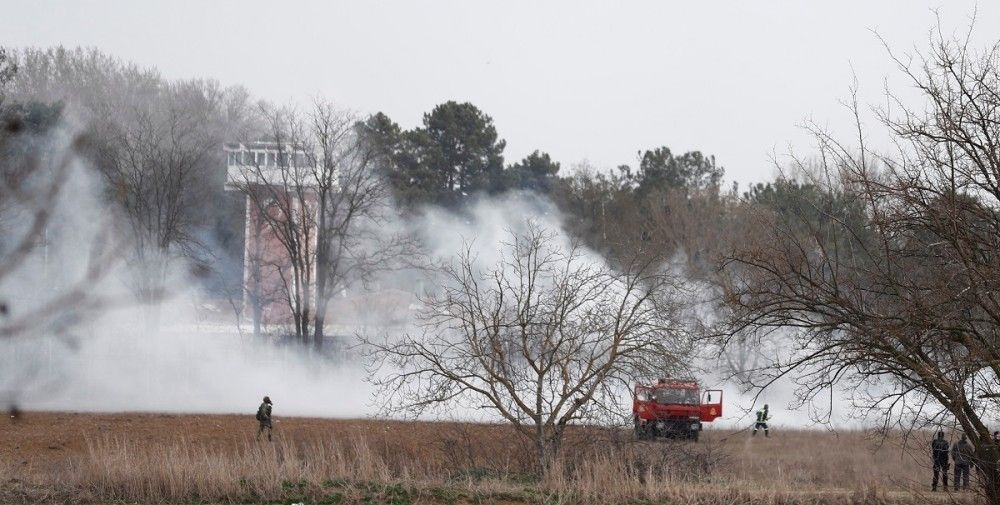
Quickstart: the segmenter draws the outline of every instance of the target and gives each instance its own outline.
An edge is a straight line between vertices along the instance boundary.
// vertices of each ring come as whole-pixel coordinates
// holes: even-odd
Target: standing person
[[[936,437],[932,442],[931,446],[932,452],[933,470],[932,491],[936,491],[938,486],[939,472],[943,477],[943,483],[944,489],[947,489],[948,483],[949,461],[949,444],[944,438],[944,431],[938,431]]]
[[[769,419],[768,410],[768,406],[769,405],[765,404],[762,409],[757,411],[756,416],[756,422],[753,429],[752,436],[756,436],[758,429],[764,429],[765,437],[769,437],[769,431],[767,422]]]
[[[258,441],[262,432],[266,429],[267,431],[267,437],[270,442],[272,438],[272,422],[271,418],[272,410],[272,403],[269,397],[265,396],[257,411],[256,418],[259,423],[259,428],[256,437]]]
[[[969,486],[969,472],[974,453],[974,449],[968,442],[965,434],[962,434],[960,440],[953,445],[951,453],[952,459],[955,465],[954,474],[954,490],[958,491],[960,482],[963,490],[968,490]]]

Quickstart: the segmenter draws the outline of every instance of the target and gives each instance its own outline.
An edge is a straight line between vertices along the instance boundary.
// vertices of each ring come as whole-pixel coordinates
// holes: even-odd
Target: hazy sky
[[[7,2],[0,18],[0,44],[10,46],[92,46],[140,64],[155,66],[168,78],[211,77],[225,84],[245,84],[255,95],[278,101],[304,101],[319,93],[363,114],[382,110],[406,128],[416,125],[424,112],[445,100],[471,101],[493,117],[501,135],[508,140],[507,160],[517,159],[538,148],[547,151],[567,167],[586,159],[599,168],[635,162],[637,150],[665,144],[676,151],[697,150],[715,154],[730,176],[742,182],[763,179],[773,173],[770,154],[809,148],[798,124],[808,117],[836,127],[846,118],[838,101],[847,95],[853,72],[858,76],[865,101],[876,102],[886,76],[894,83],[894,71],[873,29],[899,50],[926,46],[936,7],[948,32],[967,26],[977,2],[967,0],[907,1],[744,1],[558,2],[386,1],[322,2],[202,1],[124,2],[20,0]],[[1000,2],[979,2],[976,39],[985,44],[1000,29]]]

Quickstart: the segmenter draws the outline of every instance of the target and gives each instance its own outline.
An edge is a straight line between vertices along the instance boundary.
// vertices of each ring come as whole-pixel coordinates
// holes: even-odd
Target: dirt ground
[[[232,415],[127,413],[109,414],[54,412],[29,412],[20,414],[17,419],[0,420],[0,461],[44,472],[51,467],[86,455],[88,442],[111,438],[139,442],[147,446],[167,446],[179,442],[216,450],[235,451],[254,440],[258,424],[252,415]],[[312,440],[318,438],[332,438],[346,440],[362,438],[377,445],[390,443],[401,446],[431,444],[442,432],[456,429],[457,423],[386,421],[374,422],[366,419],[276,418],[274,425],[274,437],[289,440]],[[486,430],[507,434],[510,430],[503,426],[477,425],[477,435]]]

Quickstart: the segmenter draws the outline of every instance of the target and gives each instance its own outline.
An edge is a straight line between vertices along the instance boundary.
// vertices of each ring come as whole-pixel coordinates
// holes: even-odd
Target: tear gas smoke
[[[212,300],[189,275],[184,259],[171,258],[166,277],[166,294],[153,310],[159,315],[160,325],[147,325],[151,307],[128,302],[130,281],[146,272],[123,256],[111,271],[88,287],[88,295],[108,302],[96,316],[76,321],[68,332],[54,332],[48,326],[0,344],[0,399],[25,409],[234,413],[251,413],[264,394],[275,400],[276,415],[360,417],[374,413],[372,391],[351,347],[354,333],[374,331],[401,331],[406,327],[397,310],[391,314],[376,305],[344,305],[337,316],[338,333],[344,337],[344,356],[338,360],[315,357],[294,346],[276,346],[255,341],[237,326],[235,312],[222,301]],[[98,175],[80,159],[73,159],[44,241],[13,274],[0,282],[0,298],[10,306],[11,317],[49,300],[78,278],[87,265],[87,252],[94,244],[107,239],[105,227],[112,212]],[[460,213],[429,207],[412,219],[395,221],[386,232],[406,230],[418,238],[430,260],[446,261],[469,245],[483,265],[495,265],[509,232],[522,230],[530,218],[541,227],[560,232],[559,240],[568,245],[570,238],[563,230],[559,212],[551,202],[529,193],[514,193],[499,197],[482,197]],[[737,388],[710,375],[703,378],[706,386],[725,388],[727,419],[715,425],[747,424],[749,417],[740,417],[750,405],[750,397],[738,394]],[[787,383],[779,383],[757,401],[768,402],[779,425],[808,425],[807,415],[782,410],[792,393]],[[433,276],[410,271],[382,273],[374,286],[405,286],[415,294],[433,286]],[[65,128],[49,139],[56,151],[69,149]],[[716,364],[708,359],[701,366],[710,371]],[[463,412],[459,416],[478,419],[476,412]],[[417,308],[413,302],[402,310],[410,313]],[[604,261],[595,253],[586,253],[594,261]],[[67,316],[74,313],[73,307],[65,307]]]

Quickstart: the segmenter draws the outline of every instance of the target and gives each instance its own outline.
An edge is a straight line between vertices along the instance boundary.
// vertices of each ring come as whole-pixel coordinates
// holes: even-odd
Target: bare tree
[[[279,244],[283,254],[271,259],[264,250],[250,267],[256,278],[267,277],[260,269],[269,269],[279,276],[285,289],[287,303],[294,321],[296,337],[304,342],[311,340],[317,351],[323,347],[329,305],[334,293],[382,268],[409,249],[410,241],[396,234],[386,233],[382,227],[390,212],[388,188],[378,170],[376,150],[356,133],[356,117],[318,99],[307,114],[265,107],[264,114],[271,129],[262,157],[252,156],[236,185],[246,194],[253,212],[264,224],[260,237],[263,243],[270,239]],[[265,293],[259,293],[262,283],[254,281],[249,286],[258,305]]]
[[[897,141],[892,156],[878,154],[867,146],[856,99],[847,104],[857,121],[857,144],[845,144],[820,128],[810,127],[819,145],[823,170],[814,183],[826,188],[825,196],[804,203],[820,211],[816,220],[794,223],[762,214],[759,238],[749,240],[730,257],[729,300],[735,312],[734,329],[767,332],[780,327],[792,332],[790,355],[772,366],[767,381],[791,374],[801,383],[804,403],[837,385],[853,387],[855,403],[864,413],[881,415],[884,429],[897,426],[907,429],[957,422],[972,442],[987,498],[1000,504],[1000,451],[990,439],[989,421],[998,413],[1000,378],[1000,212],[1000,78],[998,45],[976,53],[967,40],[950,40],[938,33],[928,54],[892,58],[925,100],[922,108],[912,108],[890,91],[888,95],[893,108],[876,110],[880,123]]]
[[[308,341],[313,314],[313,301],[312,292],[315,276],[316,208],[314,169],[310,166],[312,159],[306,155],[312,148],[304,122],[294,111],[262,105],[261,114],[268,127],[267,140],[262,142],[245,142],[248,149],[242,152],[241,171],[233,175],[238,179],[233,184],[248,198],[248,220],[257,223],[250,225],[255,234],[247,239],[253,241],[249,247],[258,249],[258,254],[249,256],[251,303],[254,309],[255,327],[259,327],[259,313],[265,301],[268,277],[277,277],[293,321],[295,338],[304,343]],[[269,243],[280,244],[280,252],[269,249]]]
[[[166,86],[159,96],[147,103],[134,104],[115,120],[112,141],[113,156],[110,163],[102,168],[114,200],[120,204],[132,244],[136,289],[142,301],[153,310],[156,306],[155,301],[164,294],[166,277],[177,258],[192,258],[202,246],[195,233],[202,223],[199,211],[211,188],[210,170],[216,159],[221,140],[212,128],[211,110],[206,105],[204,91],[197,83],[180,83]],[[150,312],[149,323],[156,326],[156,314]]]
[[[373,273],[390,267],[400,259],[412,254],[416,249],[414,241],[406,235],[387,231],[385,225],[394,212],[390,205],[390,189],[382,173],[377,148],[357,133],[357,118],[336,109],[329,103],[317,101],[310,116],[319,157],[312,163],[316,170],[318,214],[317,223],[316,276],[315,296],[317,307],[314,328],[314,345],[318,351],[323,344],[327,312],[333,294],[359,281],[367,280]]]
[[[133,289],[149,309],[149,325],[156,325],[156,305],[149,302],[163,294],[166,271],[185,273],[181,268],[192,267],[189,271],[203,273],[212,268],[208,257],[216,253],[214,241],[204,239],[219,229],[219,216],[228,204],[219,197],[223,187],[220,175],[221,145],[246,119],[248,96],[242,88],[222,88],[214,82],[197,80],[168,82],[153,69],[140,67],[94,50],[58,48],[42,50],[27,48],[13,54],[19,71],[10,84],[9,98],[24,102],[63,103],[66,113],[81,129],[75,150],[101,173],[108,201],[115,203],[107,209],[116,216],[119,236],[128,238]]]
[[[747,387],[752,387],[754,383],[754,376],[760,368],[766,361],[761,349],[763,343],[749,335],[741,335],[736,338],[729,339],[721,351],[720,355],[723,373],[728,377],[736,380],[739,385]]]
[[[496,265],[481,267],[469,246],[455,262],[442,267],[439,291],[426,299],[419,321],[422,332],[380,342],[368,340],[370,363],[385,375],[373,374],[379,397],[390,411],[419,414],[429,409],[459,406],[489,410],[510,423],[534,444],[539,467],[545,470],[556,455],[567,426],[583,420],[604,420],[624,415],[620,402],[636,379],[665,376],[683,369],[689,351],[680,312],[676,279],[651,267],[650,263],[627,264],[618,272],[595,261],[576,245],[564,243],[552,232],[530,223],[524,232],[511,232]]]

